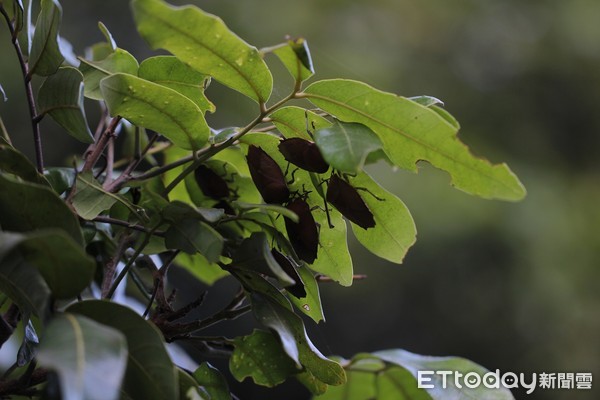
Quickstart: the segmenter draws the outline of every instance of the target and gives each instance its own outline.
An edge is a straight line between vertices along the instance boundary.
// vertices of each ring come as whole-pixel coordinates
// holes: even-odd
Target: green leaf
[[[90,284],[94,276],[95,266],[94,260],[87,255],[82,247],[77,244],[63,232],[55,230],[33,232],[27,235],[6,232],[0,233],[1,237],[9,238],[12,248],[6,248],[1,252],[18,252],[23,261],[37,268],[44,278],[54,297],[60,299],[66,299],[75,297]]]
[[[68,189],[73,186],[76,178],[76,171],[72,168],[67,168],[57,167],[55,168],[48,168],[44,171],[46,179],[55,192],[59,195],[63,193]]]
[[[62,9],[57,0],[41,0],[41,10],[36,23],[28,62],[29,68],[29,73],[44,76],[48,76],[54,74],[63,62],[64,58],[60,51],[58,41],[58,30],[61,22],[62,14]]]
[[[30,182],[42,185],[49,185],[48,181],[43,176],[38,173],[36,168],[29,160],[29,159],[16,149],[10,145],[0,144],[0,170],[17,176]]]
[[[283,135],[287,138],[298,137],[310,140],[314,140],[308,132],[311,132],[316,129],[320,129],[329,127],[332,125],[330,121],[311,111],[308,111],[303,108],[292,106],[287,106],[278,109],[268,116]]]
[[[51,188],[27,182],[17,181],[7,176],[0,174],[0,187],[4,188],[0,192],[0,225],[4,230],[20,232],[46,228],[56,228],[64,230],[79,244],[84,243],[80,227],[77,218],[64,202]]]
[[[423,95],[421,96],[409,97],[408,99],[417,103],[423,106],[428,107],[439,105],[444,106],[444,102],[439,99],[431,96]]]
[[[241,382],[247,377],[251,377],[256,384],[269,387],[273,387],[282,383],[286,380],[288,376],[298,373],[295,363],[282,349],[278,339],[268,332],[258,330],[254,330],[252,334],[248,336],[236,338],[234,342],[235,348],[229,362],[229,367],[234,378]]]
[[[337,121],[333,126],[316,130],[314,134],[315,141],[325,161],[333,168],[339,171],[349,173],[356,173],[362,170],[366,159],[370,153],[379,149],[382,147],[381,142],[372,130],[364,125],[356,123],[344,123]]]
[[[67,311],[85,316],[105,325],[115,328],[125,335],[129,351],[125,379],[123,385],[124,392],[134,399],[157,400],[176,399],[178,395],[177,371],[170,358],[165,348],[161,334],[158,329],[146,321],[132,310],[118,304],[106,301],[91,300],[77,303],[69,307]]]
[[[269,98],[273,85],[271,73],[255,47],[249,45],[229,30],[221,19],[192,6],[178,7],[171,6],[160,0],[133,0],[132,5],[138,30],[143,38],[155,49],[161,48],[166,49],[182,61],[203,74],[209,75],[226,85],[261,103],[265,103]]]
[[[209,263],[202,254],[194,254],[192,255],[184,253],[179,253],[175,259],[176,264],[177,264],[189,272],[195,277],[207,285],[212,285],[218,280],[229,275],[229,273],[221,268],[217,263]]]
[[[329,386],[323,382],[314,377],[309,371],[305,371],[298,374],[294,377],[302,384],[314,395],[318,395],[322,394],[326,392]]]
[[[83,75],[76,69],[72,67],[64,67],[59,69],[56,73],[46,78],[39,91],[38,96],[38,101],[40,110],[40,114],[48,114],[72,136],[78,140],[87,143],[92,143],[94,139],[87,124],[83,102],[84,85],[83,84]]]
[[[229,392],[229,388],[227,382],[221,373],[208,362],[203,362],[196,370],[193,375],[196,380],[206,391],[210,396],[210,400],[230,400],[231,396]]]
[[[393,395],[388,397],[379,396],[376,389],[376,380],[377,376],[373,373],[360,371],[346,370],[347,381],[344,385],[333,387],[329,387],[326,392],[322,395],[315,397],[315,399],[324,400],[355,400],[378,399],[384,400],[388,399],[409,400],[413,400],[413,398],[403,396],[402,393],[393,393]]]
[[[395,263],[401,263],[408,250],[416,241],[416,228],[410,212],[401,200],[381,187],[367,173],[362,173],[349,180],[354,187],[366,189],[360,191],[360,195],[374,216],[375,227],[366,230],[351,222],[354,234],[359,242],[375,255]],[[376,196],[384,201],[378,200]]]
[[[319,291],[318,284],[312,272],[305,265],[301,265],[297,270],[298,273],[304,284],[307,295],[303,298],[297,298],[290,294],[288,298],[300,311],[307,315],[317,323],[321,321],[325,321]]]
[[[94,219],[101,213],[111,208],[117,202],[122,204],[141,220],[141,218],[136,207],[121,196],[105,191],[102,187],[93,177],[91,173],[86,173],[77,175],[76,192],[72,200],[73,206],[81,218],[88,220]]]
[[[67,400],[104,400],[119,399],[120,388],[125,370],[127,355],[126,341],[123,335],[116,330],[98,323],[82,316],[65,313],[55,317],[46,328],[38,356],[38,361],[41,366],[54,370],[58,373],[61,389],[62,399]]]
[[[223,248],[224,240],[222,236],[209,225],[200,221],[191,219],[189,220],[182,220],[175,223],[170,226],[165,233],[165,245],[170,249],[178,249],[190,254],[200,253],[206,258],[209,263],[214,263],[219,260]]]
[[[40,273],[34,266],[26,262],[19,252],[13,253],[11,252],[18,245],[24,236],[3,231],[0,235],[1,240],[0,243],[0,291],[5,294],[18,305],[22,312],[30,312],[41,317],[45,317],[47,312],[51,294],[50,289]]]
[[[112,35],[108,29],[103,23],[99,21],[98,23],[98,27],[101,32],[105,38],[107,43],[113,51],[117,50],[117,45]]]
[[[79,68],[84,78],[84,93],[85,97],[97,100],[104,100],[100,87],[100,81],[106,77],[118,73],[124,73],[133,75],[137,75],[139,66],[135,57],[125,50],[117,48],[100,61],[91,61],[80,58],[81,63]]]
[[[525,195],[525,190],[519,180],[505,164],[493,165],[485,160],[474,157],[465,145],[456,138],[457,129],[440,116],[437,112],[405,98],[379,91],[361,82],[337,79],[320,81],[312,84],[305,91],[304,96],[317,106],[343,121],[361,123],[372,129],[381,139],[386,153],[395,165],[416,172],[416,162],[422,160],[427,161],[436,167],[446,171],[451,175],[453,185],[463,191],[486,198],[493,198],[514,201],[522,199]]]
[[[132,75],[118,73],[105,78],[100,83],[102,94],[107,103],[111,116],[121,115],[132,123],[155,131],[165,136],[177,146],[189,150],[197,150],[208,141],[209,129],[203,116],[203,112],[188,98],[171,89]]]
[[[212,400],[210,396],[204,389],[199,387],[199,385],[195,379],[187,372],[178,367],[177,370],[178,374],[179,388],[179,400]]]
[[[261,204],[247,203],[238,201],[234,201],[233,204],[242,210],[247,210],[247,211],[256,209],[266,211],[271,211],[288,218],[294,221],[294,222],[298,222],[298,216],[292,211],[282,206],[277,205],[273,204]]]
[[[292,360],[297,361],[314,375],[319,380],[330,385],[339,385],[345,382],[346,377],[343,368],[337,363],[324,357],[314,346],[307,335],[302,319],[277,301],[259,293],[255,292],[250,294],[254,315],[259,322],[275,331],[280,338],[285,351]]]
[[[482,377],[489,371],[481,366],[473,362],[463,358],[455,357],[437,357],[425,356],[408,352],[400,349],[392,349],[373,353],[373,355],[387,362],[400,366],[410,372],[414,378],[415,382],[419,371],[452,371],[459,372],[465,375],[472,372]],[[514,399],[509,389],[503,388],[491,389],[481,385],[476,388],[469,388],[463,384],[461,389],[455,385],[455,379],[447,379],[447,387],[443,388],[442,379],[442,375],[431,374],[431,382],[426,382],[434,387],[425,389],[430,396],[435,400],[441,400],[450,398],[463,399],[474,399],[505,400]]]
[[[432,398],[426,391],[418,388],[416,380],[406,369],[397,367],[391,367],[378,374],[376,378],[376,385],[379,398],[393,398],[399,395],[405,395],[414,400],[431,400]],[[446,393],[439,399],[444,399],[448,398]],[[471,397],[465,397],[468,399]]]
[[[23,334],[23,340],[17,354],[17,359],[16,363],[18,367],[23,367],[36,357],[38,350],[39,344],[39,340],[35,329],[33,324],[29,318],[25,317],[23,320],[24,333]]]
[[[140,65],[138,73],[139,77],[170,88],[185,96],[194,102],[203,112],[210,111],[211,113],[215,111],[215,106],[204,96],[204,91],[210,81],[210,78],[196,71],[173,56],[156,56],[144,60]]]
[[[233,256],[232,265],[236,268],[243,269],[256,272],[276,278],[284,284],[292,285],[296,282],[289,276],[288,276],[272,255],[268,239],[266,233],[262,232],[255,232],[248,238],[244,239]]]
[[[296,82],[302,82],[310,78],[314,73],[314,69],[310,53],[307,42],[304,38],[299,38],[294,40],[288,40],[286,45],[278,47],[272,52],[277,56],[294,78]]]
[[[30,54],[33,31],[31,13],[33,0],[23,0],[19,12],[21,14],[19,18],[21,20],[20,25],[20,29],[18,29],[18,38],[20,46],[24,56],[28,56]]]

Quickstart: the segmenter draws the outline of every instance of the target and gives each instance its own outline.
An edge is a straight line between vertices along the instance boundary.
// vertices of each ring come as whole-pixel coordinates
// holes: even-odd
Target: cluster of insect
[[[329,226],[333,228],[329,215],[328,204],[332,205],[347,219],[365,230],[376,226],[373,215],[356,188],[349,183],[347,175],[333,169],[324,159],[316,143],[302,138],[282,138],[277,148],[288,163],[288,168],[284,173],[277,162],[258,145],[249,145],[246,158],[252,180],[265,203],[283,206],[298,216],[297,221],[284,216],[287,235],[298,258],[311,265],[316,259],[319,245],[319,226],[312,215],[313,211],[307,201],[308,191],[293,191],[287,186],[293,182],[295,170],[300,169],[312,173],[323,175],[331,171],[328,177],[324,177],[319,183],[328,185],[324,197],[324,204]],[[206,165],[200,165],[195,171],[195,179],[204,195],[218,201],[213,207],[224,209],[227,214],[236,214],[227,200],[231,196],[232,192],[225,177]],[[272,253],[275,259],[289,275],[296,275],[294,269],[285,255],[273,248]],[[295,294],[293,287],[287,289],[298,297],[303,294],[304,288],[300,286]],[[286,176],[291,165],[295,167],[291,181],[286,180]]]

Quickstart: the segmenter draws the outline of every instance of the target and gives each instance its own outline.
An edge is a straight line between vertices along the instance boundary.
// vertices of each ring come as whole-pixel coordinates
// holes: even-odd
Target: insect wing
[[[250,144],[248,151],[247,160],[251,176],[254,183],[266,203],[283,204],[289,197],[290,193],[285,180],[283,173],[276,162],[263,150],[259,147]]]
[[[309,141],[299,138],[289,138],[281,141],[278,147],[280,151],[286,160],[304,170],[317,173],[325,173],[329,168],[329,166],[322,156],[317,146],[314,142]]]
[[[303,199],[295,199],[285,207],[297,214],[299,219],[297,223],[288,218],[285,219],[286,230],[290,241],[299,258],[312,265],[317,256],[318,246],[318,231],[316,223],[313,217],[308,204]]]
[[[348,183],[336,175],[332,175],[329,181],[326,197],[327,202],[331,204],[343,215],[352,222],[365,229],[367,229],[375,226],[375,221],[372,213],[368,208],[356,189]]]

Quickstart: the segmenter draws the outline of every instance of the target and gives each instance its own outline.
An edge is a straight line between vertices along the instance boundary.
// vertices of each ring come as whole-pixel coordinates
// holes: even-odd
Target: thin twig
[[[121,233],[115,254],[106,264],[104,270],[104,275],[101,287],[101,294],[102,298],[106,298],[111,288],[111,284],[118,264],[125,251],[129,246],[131,238],[128,231]]]
[[[39,173],[43,175],[44,168],[41,135],[38,116],[31,81],[30,73],[28,64],[25,60],[13,25],[8,14],[2,5],[0,5],[0,12],[4,17],[7,23],[11,36],[14,49],[15,48],[24,79],[26,94],[31,121],[33,133],[36,158],[36,166]]]
[[[141,232],[150,233],[152,230],[140,225],[132,224],[129,222],[122,220],[104,216],[98,216],[92,220],[95,222],[106,223],[113,225],[121,226],[129,229],[136,230]],[[156,236],[160,236],[160,237],[164,236],[164,232],[160,231],[155,231],[151,233]]]
[[[94,166],[102,154],[109,141],[110,137],[112,137],[121,119],[122,118],[118,116],[113,118],[108,126],[102,133],[100,137],[95,144],[91,145],[85,157],[84,165],[82,168],[82,172],[91,171]]]

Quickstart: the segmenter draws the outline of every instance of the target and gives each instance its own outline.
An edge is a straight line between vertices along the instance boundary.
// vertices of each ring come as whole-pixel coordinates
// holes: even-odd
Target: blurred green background
[[[404,200],[417,222],[418,240],[401,266],[376,259],[353,242],[355,271],[369,276],[347,289],[331,284],[321,286],[327,323],[308,328],[322,352],[349,357],[358,352],[397,348],[425,354],[465,356],[492,370],[519,372],[593,372],[597,381],[600,377],[600,69],[600,3],[596,0],[515,0],[493,1],[460,0],[282,1],[197,0],[192,3],[221,16],[236,33],[259,48],[280,42],[286,34],[308,38],[318,78],[339,77],[362,80],[376,87],[405,96],[430,95],[440,98],[462,125],[459,135],[475,154],[484,155],[494,162],[507,162],[528,188],[528,198],[515,204],[477,199],[449,187],[447,174],[421,164],[419,175],[403,171],[390,173],[388,167],[376,165],[371,170],[377,180]],[[61,0],[65,11],[61,33],[72,43],[77,54],[83,54],[85,47],[102,39],[95,22],[104,21],[119,45],[140,58],[153,54],[136,33],[126,0]],[[21,81],[5,27],[0,28],[0,81],[11,101],[0,104],[1,115],[20,148],[31,154],[31,142]],[[252,102],[214,83],[208,93],[217,106],[217,113],[209,117],[213,127],[241,125],[253,117]],[[64,134],[54,134],[54,124],[43,121],[48,162],[70,165],[64,149],[81,150]],[[308,398],[308,392],[291,382],[272,394],[245,384],[237,388],[240,398]],[[600,398],[592,392],[538,389],[529,399],[571,399]],[[285,95],[291,83],[275,60],[268,60],[276,71],[275,97]],[[231,289],[222,281],[211,291],[215,297]],[[243,319],[231,328],[246,332],[252,319]],[[92,121],[97,110],[88,109]]]

